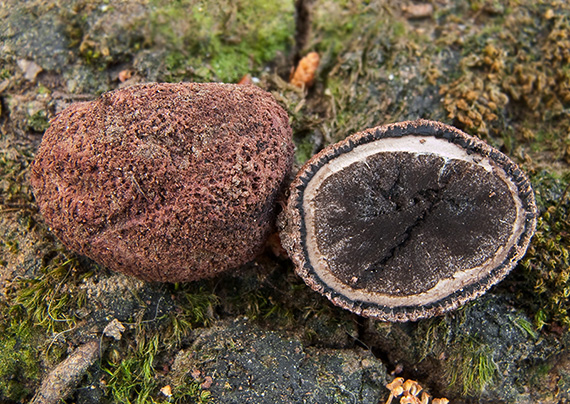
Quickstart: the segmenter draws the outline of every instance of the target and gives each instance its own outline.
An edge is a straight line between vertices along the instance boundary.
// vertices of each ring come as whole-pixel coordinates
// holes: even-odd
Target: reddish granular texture
[[[31,181],[40,210],[52,230],[66,246],[110,268],[148,280],[168,282],[188,281],[208,277],[253,260],[273,228],[275,199],[292,164],[293,148],[287,114],[268,93],[253,86],[184,83],[180,84],[145,84],[109,92],[94,101],[74,104],[56,117],[46,132],[32,168]]]

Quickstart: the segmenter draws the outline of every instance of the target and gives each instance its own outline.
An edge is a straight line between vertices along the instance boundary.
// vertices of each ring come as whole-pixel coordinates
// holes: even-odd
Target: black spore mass
[[[318,249],[325,257],[332,273],[344,283],[358,289],[403,296],[420,293],[433,287],[438,280],[452,276],[456,271],[477,267],[491,258],[508,240],[516,215],[511,195],[505,183],[482,167],[457,159],[448,159],[437,155],[400,152],[374,154],[331,175],[323,181],[315,198],[315,221]]]

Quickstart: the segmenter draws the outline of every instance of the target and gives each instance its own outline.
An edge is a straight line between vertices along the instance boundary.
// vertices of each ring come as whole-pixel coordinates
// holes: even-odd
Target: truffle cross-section
[[[536,211],[532,190],[524,174],[508,157],[484,143],[444,124],[421,120],[371,129],[354,135],[314,156],[299,173],[292,186],[287,208],[281,217],[281,235],[284,245],[296,265],[297,272],[308,284],[338,305],[361,315],[392,321],[405,321],[440,314],[480,295],[505,276],[525,252],[535,227]]]

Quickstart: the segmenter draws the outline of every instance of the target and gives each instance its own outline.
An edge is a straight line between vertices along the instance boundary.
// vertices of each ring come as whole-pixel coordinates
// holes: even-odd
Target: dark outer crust
[[[486,292],[491,286],[503,279],[525,253],[535,229],[537,212],[533,194],[529,181],[519,167],[506,156],[482,141],[472,137],[453,127],[437,122],[422,120],[397,123],[370,129],[360,132],[324,149],[309,160],[301,169],[290,187],[290,194],[286,209],[280,215],[278,223],[282,243],[296,267],[296,271],[312,289],[324,295],[337,305],[360,315],[387,321],[412,321],[442,314],[454,309]],[[359,145],[383,138],[404,136],[412,134],[422,136],[433,136],[445,139],[464,148],[468,151],[487,157],[501,166],[518,188],[520,198],[526,213],[525,228],[515,246],[509,251],[507,260],[501,265],[494,269],[478,283],[454,292],[444,299],[423,306],[387,307],[365,302],[351,300],[326,285],[315,273],[309,262],[304,239],[306,234],[303,217],[303,193],[307,184],[315,173],[329,161]]]
[[[106,93],[95,101],[74,104],[57,116],[46,132],[32,168],[31,181],[40,210],[52,230],[66,246],[112,269],[153,281],[175,282],[201,279],[248,262],[258,254],[274,225],[275,199],[292,164],[293,146],[287,115],[270,94],[254,86],[181,83],[177,84],[143,84]]]

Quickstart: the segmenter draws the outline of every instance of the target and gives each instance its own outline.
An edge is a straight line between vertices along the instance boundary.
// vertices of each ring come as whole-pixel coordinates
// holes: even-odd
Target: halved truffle
[[[420,120],[373,128],[354,135],[321,151],[305,164],[290,187],[291,192],[286,209],[279,219],[282,242],[296,266],[296,271],[310,287],[326,296],[335,304],[361,315],[391,321],[407,321],[442,314],[482,294],[506,275],[525,252],[535,228],[536,210],[533,193],[529,182],[517,165],[501,152],[455,128],[436,122]]]
[[[46,132],[32,168],[31,181],[39,208],[52,230],[66,246],[110,268],[148,280],[169,282],[188,281],[208,277],[255,259],[275,225],[275,201],[292,166],[293,146],[287,114],[270,94],[256,87],[225,84],[154,83],[130,87],[106,93],[95,101],[73,104],[54,119]]]

